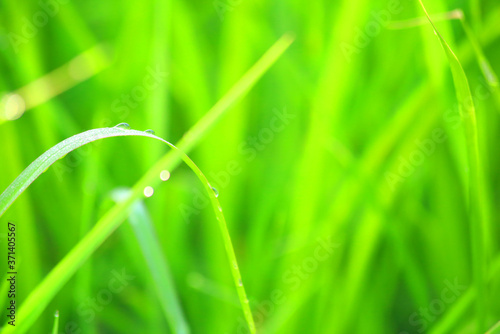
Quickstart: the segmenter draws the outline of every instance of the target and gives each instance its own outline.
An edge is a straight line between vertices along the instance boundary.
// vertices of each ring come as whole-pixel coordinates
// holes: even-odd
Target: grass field
[[[193,2],[161,0],[138,1],[0,0],[0,194],[0,243],[4,271],[0,272],[0,334],[19,333],[87,334],[108,333],[288,333],[500,333],[500,282],[499,173],[500,89],[497,74],[500,70],[500,2],[492,0],[427,0],[275,2],[232,0]]]

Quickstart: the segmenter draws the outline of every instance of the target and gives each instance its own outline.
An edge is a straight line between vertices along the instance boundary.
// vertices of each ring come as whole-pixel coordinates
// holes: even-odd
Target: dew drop
[[[148,186],[144,188],[144,195],[147,197],[151,197],[153,195],[154,191],[154,189],[150,186]]]
[[[219,193],[217,189],[213,187],[210,188],[213,190],[213,191],[215,195],[215,197],[218,197],[219,195]]]
[[[240,279],[238,279],[238,286],[243,286],[242,280]]]
[[[147,130],[146,130],[143,132],[153,135],[155,135],[155,132],[153,130],[149,129]]]
[[[59,312],[60,311],[56,310],[54,315],[55,317],[59,317]]]
[[[162,170],[160,174],[160,179],[163,181],[167,181],[170,177],[170,172],[166,170]]]
[[[116,125],[115,128],[119,128],[125,130],[130,130],[131,128],[129,124],[127,123],[120,123]]]
[[[233,262],[233,267],[236,269],[238,269],[238,266],[236,262],[234,264]]]
[[[221,213],[222,211],[222,207],[220,205],[218,208]]]

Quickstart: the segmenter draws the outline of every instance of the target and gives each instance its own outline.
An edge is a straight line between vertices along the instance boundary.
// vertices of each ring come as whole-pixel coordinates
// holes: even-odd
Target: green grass
[[[172,331],[176,333],[189,333],[189,327],[182,310],[180,302],[177,297],[173,281],[170,272],[169,265],[164,257],[161,245],[160,245],[149,214],[145,205],[142,201],[138,201],[132,206],[129,218],[130,222],[139,243],[149,270],[153,278],[156,289],[163,311]],[[130,189],[116,189],[112,195],[113,199],[117,202],[123,201],[130,195]]]
[[[0,234],[0,248],[7,249],[7,222],[16,222],[17,326],[5,325],[9,286],[3,271],[0,286],[0,333],[332,333],[495,333],[500,319],[500,247],[498,134],[500,130],[500,97],[498,79],[500,68],[500,5],[494,0],[446,1],[263,2],[225,1],[198,3],[164,1],[59,3],[54,14],[16,49],[10,43],[11,33],[23,35],[35,14],[45,10],[38,2],[0,1],[0,193]],[[5,104],[4,93],[18,93],[28,108],[14,120],[4,117],[7,106],[11,116],[15,106]],[[179,149],[170,149],[144,130],[152,129]],[[114,286],[118,273],[128,273],[119,290]],[[138,131],[112,128],[125,121]],[[166,182],[158,176],[166,169],[171,174]],[[191,158],[183,165],[181,151]]]
[[[208,194],[219,224],[229,263],[244,314],[251,332],[255,333],[255,327],[232,244],[221,207],[217,199],[218,195],[207,179],[193,162],[175,146],[147,131],[143,132],[130,129],[128,124],[122,123],[114,127],[91,130],[67,139],[50,149],[31,164],[5,191],[0,197],[0,215],[4,212],[21,193],[52,164],[77,148],[101,139],[123,136],[139,136],[152,138],[162,141],[173,149],[174,154],[167,155],[170,159],[165,161],[162,167],[171,170],[176,160],[181,159],[196,173]],[[19,333],[25,333],[54,296],[82,264],[119,225],[127,215],[127,209],[142,193],[146,194],[146,187],[156,183],[152,177],[144,177],[131,191],[129,195],[121,202],[93,228],[77,246],[73,249],[29,296],[18,312],[19,327],[7,326],[3,328],[2,333],[14,332]],[[164,264],[156,259],[155,265],[163,267]],[[138,236],[139,241],[143,240],[142,236]],[[150,259],[155,257],[150,254]]]
[[[486,301],[485,276],[486,269],[485,254],[485,237],[490,236],[485,231],[490,230],[489,223],[485,221],[488,209],[485,205],[487,198],[484,182],[484,167],[479,153],[478,132],[475,107],[467,78],[462,66],[456,56],[435,26],[427,12],[421,0],[419,0],[424,11],[435,31],[443,47],[450,65],[459,105],[460,116],[464,125],[467,146],[468,166],[470,178],[469,181],[469,190],[468,209],[470,217],[470,228],[473,262],[473,273],[477,299],[476,303],[477,331],[479,333],[485,329]]]
[[[54,315],[54,323],[53,327],[52,334],[57,334],[59,331],[59,313],[57,310]]]

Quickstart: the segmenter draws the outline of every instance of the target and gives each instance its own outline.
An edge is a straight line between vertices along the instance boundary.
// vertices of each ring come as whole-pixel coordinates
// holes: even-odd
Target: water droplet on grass
[[[119,128],[125,130],[130,130],[131,128],[129,124],[127,123],[120,123],[116,125],[115,128]]]
[[[154,189],[150,186],[148,186],[144,188],[144,195],[147,197],[151,197],[153,195],[154,191]]]
[[[149,129],[147,130],[146,130],[143,132],[153,135],[155,135],[155,132],[153,130]]]
[[[54,315],[55,317],[59,317],[59,312],[60,311],[56,310]]]
[[[211,188],[213,191],[215,195],[215,197],[218,197],[219,196],[219,192],[218,191],[215,187],[211,187]]]
[[[238,281],[238,286],[243,286],[242,280],[240,278]]]
[[[164,171],[161,171],[160,175],[160,179],[163,181],[167,181],[170,177],[170,172],[166,170],[162,170]]]

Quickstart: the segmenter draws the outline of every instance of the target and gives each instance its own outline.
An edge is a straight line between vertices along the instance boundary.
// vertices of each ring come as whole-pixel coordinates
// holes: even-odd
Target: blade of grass
[[[470,287],[444,316],[433,326],[429,332],[431,334],[449,333],[453,332],[453,326],[455,325],[466,316],[465,314],[469,307],[473,302],[476,295],[475,287]],[[488,282],[492,282],[496,278],[497,278],[500,272],[500,256],[498,256],[491,262],[493,263],[489,272],[488,277]]]
[[[182,158],[177,151],[167,153],[156,165],[152,167],[134,187],[133,196],[112,208],[106,215],[101,218],[94,228],[53,270],[29,297],[27,301],[31,300],[36,302],[25,303],[27,310],[21,309],[19,315],[23,315],[21,311],[28,315],[32,315],[30,322],[24,321],[24,329],[18,328],[19,334],[21,329],[25,331],[41,313],[49,301],[62,286],[95,250],[118,226],[127,215],[127,211],[134,200],[138,198],[144,188],[158,182],[158,175],[164,169],[171,170],[177,166]],[[289,35],[284,35],[261,57],[229,91],[202,119],[181,138],[179,145],[184,152],[190,150],[224,113],[232,103],[247,93],[256,82],[283,53],[289,47],[294,39]],[[235,277],[235,281],[239,287],[238,292],[246,318],[252,333],[255,333],[251,312],[245,295],[243,285],[239,286],[239,279]],[[12,202],[21,192],[12,189],[3,193],[0,202],[0,216]],[[231,268],[233,275],[239,272],[235,258]],[[221,228],[227,229],[223,218],[218,220]],[[13,329],[7,328],[2,331],[2,334],[8,333]],[[226,249],[232,249],[232,244],[225,243]],[[29,183],[33,182],[30,176],[25,175]],[[151,135],[146,135],[141,132],[141,136],[155,137]],[[45,286],[54,287],[49,291]],[[231,240],[226,235],[223,240]],[[79,145],[72,142],[73,147]],[[63,148],[59,143],[58,149]]]
[[[420,17],[409,19],[404,20],[392,21],[388,24],[388,29],[394,29],[394,30],[411,28],[429,24],[428,19],[424,16]],[[444,13],[434,14],[430,16],[434,22],[447,21],[445,20],[459,19],[459,10],[454,10]]]
[[[228,229],[220,205],[212,187],[204,175],[192,161],[174,145],[161,138],[145,132],[114,127],[90,130],[67,139],[50,149],[28,166],[0,196],[0,215],[4,212],[17,197],[44,171],[57,160],[77,148],[94,141],[111,137],[128,136],[139,136],[152,138],[163,142],[172,148],[175,156],[180,158],[195,172],[208,194],[219,225],[234,281],[245,317],[251,333],[255,333],[255,327],[250,308],[237,263]],[[123,201],[121,205],[116,206],[91,230],[49,274],[27,298],[20,308],[18,315],[19,326],[15,330],[17,334],[26,332],[61,287],[85,261],[107,238],[121,223],[126,217],[128,207],[142,194],[144,188],[150,184],[149,180],[143,177],[133,189],[130,197]],[[2,334],[14,332],[14,327],[10,326],[2,330]],[[170,162],[174,161],[173,157]]]
[[[217,119],[221,117],[224,112],[239,98],[245,95],[254,85],[259,79],[269,68],[283,53],[291,44],[294,39],[291,34],[285,34],[248,70],[243,76],[207,113],[200,122],[195,125],[182,137],[177,146],[184,151],[189,151],[198,141],[206,131],[213,127]]]
[[[499,84],[498,78],[490,63],[484,54],[483,50],[476,36],[465,19],[465,15],[461,9],[456,9],[446,13],[431,15],[431,19],[435,22],[447,20],[459,20],[476,56],[480,70],[490,86],[494,88],[498,88]],[[421,17],[412,19],[399,21],[394,21],[389,24],[389,29],[402,29],[420,26],[430,23],[426,17]]]
[[[53,327],[52,334],[57,334],[59,333],[58,328],[59,330],[59,312],[60,311],[56,310],[54,316],[54,323]]]
[[[478,30],[481,26],[481,1],[479,0],[469,0],[470,8],[472,13],[473,23],[475,30]]]
[[[473,271],[474,283],[477,291],[476,308],[477,324],[476,331],[479,333],[484,331],[486,312],[486,294],[484,282],[484,272],[485,264],[483,244],[484,218],[486,216],[484,205],[484,189],[482,183],[483,168],[480,156],[479,149],[477,128],[475,110],[467,78],[460,62],[452,50],[437,29],[426,10],[422,0],[419,0],[420,4],[440,41],[443,47],[450,64],[460,110],[461,117],[465,128],[470,175],[469,192],[469,203],[470,219],[471,239],[473,259]]]
[[[497,88],[499,84],[498,78],[490,63],[484,54],[483,50],[476,37],[474,33],[467,23],[463,11],[458,10],[459,14],[459,19],[466,34],[472,46],[477,58],[480,69],[487,81],[490,86]]]
[[[499,334],[500,332],[500,321],[498,322],[489,330],[484,334]]]
[[[288,34],[284,34],[243,76],[207,113],[198,123],[185,133],[176,146],[185,152],[189,151],[192,147],[196,145],[201,138],[216,122],[233,103],[239,98],[245,95],[254,85],[258,80],[283,53],[290,46],[293,41],[293,37]],[[9,187],[0,197],[0,216],[4,213],[7,208],[12,202],[36,177],[29,176],[27,171],[27,176],[31,180],[22,189],[14,187],[11,189],[17,189],[17,195],[5,193],[10,189]],[[46,152],[50,155],[56,153],[55,150],[63,149],[64,145],[59,145],[65,143],[71,145],[73,149],[99,138],[91,138],[87,136],[81,144],[74,142],[63,141]],[[171,159],[167,154],[155,167],[162,164],[162,161]],[[43,171],[51,165],[45,163],[39,168],[44,168]],[[101,136],[96,133],[92,133],[92,136]],[[10,203],[4,202],[10,198]],[[31,164],[28,168],[35,168]],[[18,178],[13,182],[18,182]]]
[[[71,137],[59,143],[51,148],[30,164],[9,186],[0,196],[0,217],[21,193],[51,165],[59,159],[63,157],[68,153],[84,145],[100,139],[119,136],[131,136],[135,135],[150,136],[149,134],[133,130],[129,131],[121,128],[104,128],[100,129],[90,130]]]
[[[400,138],[400,135],[392,136],[387,136],[385,132],[375,143],[373,149],[368,149],[367,152],[375,153],[366,156],[359,165],[363,166],[361,173],[364,179],[368,179],[367,175],[372,174],[379,166],[380,161],[385,161],[385,154],[387,154],[387,149],[394,146],[394,138]],[[353,183],[348,187],[342,187],[346,191],[338,194],[337,198],[343,198],[348,205],[331,205],[330,214],[327,214],[327,221],[346,221],[348,213],[353,211],[356,206],[357,201],[355,201],[357,191],[352,190],[360,187],[364,187],[365,182],[359,182],[359,177],[357,182]],[[424,87],[418,91],[418,97],[413,101],[427,101],[431,96],[428,86],[424,91]],[[426,123],[427,125],[416,138],[422,138],[426,132],[430,130],[435,121],[428,120]],[[330,229],[339,230],[340,228],[330,224],[323,225],[330,228],[329,232],[325,231],[318,235],[334,235],[338,234]],[[470,53],[463,52],[465,48],[471,46],[467,43],[463,43],[462,54],[467,63],[471,60]],[[404,132],[407,126],[400,124],[392,126],[387,126],[386,129],[391,129]],[[425,113],[424,117],[437,120],[438,116],[432,113]],[[416,112],[422,108],[421,106],[413,106]],[[415,114],[407,119],[413,119],[417,113],[413,113]],[[395,166],[386,169],[389,170],[394,170]],[[342,308],[346,307],[343,303]],[[384,149],[381,149],[385,146],[388,146]],[[356,172],[352,175],[358,175]],[[384,138],[388,140],[381,140]],[[335,212],[335,218],[333,215]]]
[[[164,255],[149,214],[146,207],[143,202],[139,200],[132,205],[129,220],[153,278],[158,295],[159,300],[162,306],[164,314],[174,333],[185,334],[190,332],[189,327],[184,315],[175,290],[174,281],[170,273],[169,267]],[[112,198],[117,202],[121,202],[130,195],[131,189],[118,189],[112,192]]]
[[[151,3],[152,8],[154,11],[153,28],[154,30],[151,57],[152,64],[159,67],[164,71],[168,72],[169,54],[168,45],[170,45],[169,40],[169,28],[171,24],[171,5],[170,1],[158,0]],[[169,114],[168,92],[169,84],[168,80],[164,80],[158,83],[159,87],[153,90],[150,97],[147,102],[147,116],[149,124],[157,124],[158,128],[155,130],[163,135],[168,137],[167,126],[169,123]],[[156,161],[162,154],[152,146],[148,151],[149,160]]]
[[[108,67],[111,61],[102,44],[98,44],[83,52],[65,64],[33,81],[9,94],[13,94],[21,99],[24,103],[23,108],[16,113],[10,116],[8,108],[3,107],[0,116],[0,124],[12,119],[20,117],[24,111],[32,109],[50,100],[102,71]]]
[[[349,183],[349,186],[342,187],[337,197],[346,200],[338,205],[331,204],[327,221],[335,221],[344,222],[357,206],[358,202],[355,200],[360,196],[361,189],[366,188],[366,183],[372,178],[368,177],[380,168],[379,163],[386,160],[386,156],[395,144],[397,142],[401,140],[402,133],[408,132],[408,125],[415,119],[422,107],[422,102],[430,100],[432,96],[429,85],[425,85],[415,92],[415,98],[408,99],[408,106],[403,109],[410,108],[414,111],[407,110],[401,113],[401,117],[396,117],[391,120],[391,124],[385,127],[383,135],[377,137],[371,148],[366,150],[368,152],[358,165],[359,167],[349,168],[353,170],[361,169],[354,173],[356,181]],[[437,120],[439,115],[432,113],[426,113],[422,115],[427,119],[424,126],[416,138],[422,138],[425,134]],[[318,235],[336,235],[341,228],[339,225],[325,224],[325,230]],[[385,170],[395,170],[396,166],[395,160],[392,167]],[[464,57],[467,62],[471,60],[469,55],[465,54]],[[468,43],[462,45],[470,47]]]

